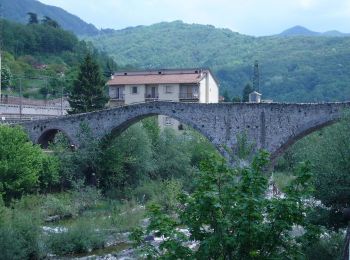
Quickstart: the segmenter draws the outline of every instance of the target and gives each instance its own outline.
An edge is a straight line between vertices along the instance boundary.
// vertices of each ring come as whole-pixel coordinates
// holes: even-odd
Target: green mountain
[[[233,32],[228,29],[219,29],[209,25],[187,24],[179,21],[169,23],[165,22],[147,26],[140,26],[114,31],[109,30],[97,36],[88,38],[97,48],[109,53],[119,65],[127,64],[142,68],[211,67],[221,84],[221,93],[227,90],[231,96],[237,95],[241,96],[244,85],[251,80],[254,61],[258,59],[260,67],[261,83],[260,88],[264,98],[269,98],[279,101],[295,102],[350,100],[350,37],[312,36],[299,36],[283,37],[279,36],[259,37],[248,36]]]
[[[45,23],[26,25],[6,20],[0,20],[0,25],[2,40],[2,55],[1,80],[2,94],[14,95],[18,95],[20,91],[20,85],[24,97],[43,99],[60,97],[62,91],[67,92],[70,88],[77,75],[77,70],[81,62],[87,53],[92,53],[106,76],[116,69],[116,65],[110,57],[103,53],[96,50],[91,44],[80,40],[72,33]]]
[[[289,36],[287,37],[294,36],[324,36],[341,37],[350,36],[350,34],[340,32],[336,30],[333,30],[322,33],[323,32],[318,32],[312,31],[302,26],[298,26],[300,25],[296,26],[295,26],[288,29],[279,34],[279,36]]]
[[[320,34],[319,32],[315,32],[308,29],[302,26],[295,26],[293,27],[288,29],[279,34],[279,36],[319,36]]]
[[[98,33],[98,29],[94,25],[86,23],[78,17],[69,13],[66,11],[58,7],[46,5],[36,0],[0,0],[0,17],[10,20],[22,23],[27,23],[28,19],[27,12],[32,12],[38,14],[38,17],[41,18],[47,16],[56,21],[65,29],[69,31],[73,32],[78,35],[93,35]]]

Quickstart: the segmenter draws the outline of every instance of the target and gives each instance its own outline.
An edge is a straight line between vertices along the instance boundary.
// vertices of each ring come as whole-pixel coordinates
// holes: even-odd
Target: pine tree
[[[37,14],[32,12],[29,12],[27,13],[29,17],[28,22],[28,24],[37,24],[39,23]]]
[[[70,114],[89,112],[101,109],[103,109],[108,100],[104,93],[104,88],[105,82],[102,77],[98,64],[95,62],[90,54],[88,54],[80,66],[80,70],[77,78],[74,82],[73,87],[69,95],[69,99],[68,100],[71,107]]]
[[[229,94],[227,90],[225,90],[223,94],[224,102],[230,102],[231,99],[230,98]]]
[[[45,17],[42,20],[42,24],[56,28],[60,28],[60,26],[58,22],[54,20],[47,16],[43,16]]]
[[[247,83],[243,90],[242,101],[244,102],[248,102],[249,100],[249,94],[254,91],[253,90],[253,89],[251,85],[249,84],[251,83]]]

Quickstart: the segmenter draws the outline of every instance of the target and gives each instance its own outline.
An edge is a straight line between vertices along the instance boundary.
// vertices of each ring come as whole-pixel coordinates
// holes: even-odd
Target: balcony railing
[[[117,95],[113,97],[110,98],[113,100],[117,100],[124,101],[125,99],[125,94],[120,94],[118,95]]]
[[[195,99],[199,99],[199,97],[198,93],[180,93],[179,98],[182,99],[191,99],[189,100]]]
[[[159,96],[150,94],[145,94],[145,101],[158,101],[159,100]]]

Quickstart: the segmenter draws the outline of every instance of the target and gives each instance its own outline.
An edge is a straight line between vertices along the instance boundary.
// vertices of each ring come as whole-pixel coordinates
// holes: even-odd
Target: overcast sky
[[[77,15],[84,20],[95,25],[98,28],[107,28],[120,29],[131,26],[144,25],[148,25],[164,21],[168,21],[181,20],[188,23],[210,24],[222,28],[227,28],[244,34],[255,35],[268,35],[275,34],[295,25],[302,25],[316,31],[338,30],[344,32],[350,32],[350,0],[39,0],[43,3],[61,7],[71,13]]]

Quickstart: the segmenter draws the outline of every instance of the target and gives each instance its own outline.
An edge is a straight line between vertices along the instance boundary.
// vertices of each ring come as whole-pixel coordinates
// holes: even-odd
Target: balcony
[[[196,101],[200,100],[199,99],[199,94],[197,93],[180,93],[179,98],[181,100]]]
[[[114,96],[110,97],[110,99],[117,101],[124,101],[125,99],[125,94],[121,94]]]
[[[145,94],[145,101],[148,102],[152,102],[157,101],[159,100],[159,96],[154,95],[150,94]]]

